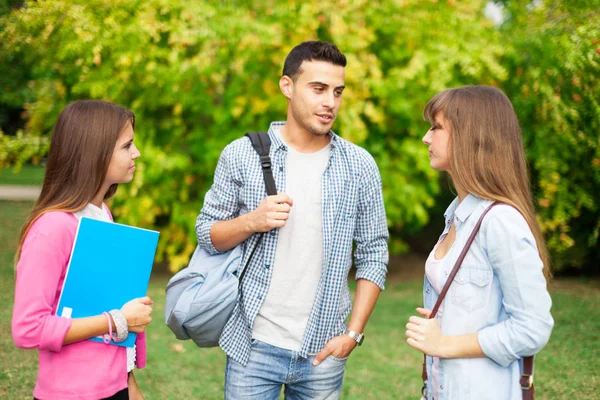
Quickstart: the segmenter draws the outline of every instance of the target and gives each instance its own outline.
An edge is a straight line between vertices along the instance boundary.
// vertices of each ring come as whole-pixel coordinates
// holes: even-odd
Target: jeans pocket
[[[330,358],[334,361],[341,362],[346,362],[348,358],[348,357],[339,358],[334,356],[334,355],[331,354],[327,357]]]
[[[493,277],[491,269],[479,266],[462,266],[459,270],[451,287],[452,294],[451,295],[452,303],[461,307],[469,311],[473,311],[482,308],[487,302],[489,295],[489,287]]]

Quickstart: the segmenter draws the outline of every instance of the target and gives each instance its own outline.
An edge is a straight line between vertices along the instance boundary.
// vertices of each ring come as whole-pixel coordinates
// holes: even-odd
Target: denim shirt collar
[[[283,141],[280,135],[275,133],[275,130],[279,130],[283,126],[285,125],[286,121],[276,121],[271,123],[269,129],[268,133],[271,140],[272,146],[275,151],[284,150],[282,151],[287,151],[287,146]],[[330,143],[332,152],[340,140],[338,136],[331,129],[327,135],[331,137]]]
[[[457,225],[465,222],[468,218],[484,200],[470,194],[469,194],[462,200],[464,201],[459,202],[459,198],[457,196],[447,209],[444,214],[447,226],[451,225],[451,224],[455,217]]]

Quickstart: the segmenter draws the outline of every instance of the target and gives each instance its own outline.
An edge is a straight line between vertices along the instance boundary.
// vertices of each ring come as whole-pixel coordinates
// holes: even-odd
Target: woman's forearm
[[[439,358],[469,358],[486,357],[482,350],[478,340],[478,333],[473,334],[454,336],[444,336],[442,343],[442,351]]]
[[[67,332],[63,341],[64,345],[70,344],[82,341],[87,339],[109,333],[108,321],[106,315],[95,316],[82,318],[73,318],[70,329]],[[116,330],[112,317],[108,317],[112,326],[112,331]]]

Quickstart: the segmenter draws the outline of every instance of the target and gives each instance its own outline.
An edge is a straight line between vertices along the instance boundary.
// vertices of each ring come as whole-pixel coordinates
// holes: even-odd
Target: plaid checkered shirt
[[[323,234],[323,266],[315,300],[306,326],[302,348],[299,354],[303,357],[319,352],[331,338],[342,334],[346,327],[346,321],[352,306],[347,276],[352,265],[352,248],[355,241],[354,262],[356,269],[356,279],[364,279],[375,282],[383,291],[388,261],[388,232],[379,171],[373,158],[367,151],[330,132],[331,148],[328,163],[322,178]],[[259,157],[246,136],[232,142],[222,152],[215,173],[213,185],[206,195],[201,212],[197,219],[196,228],[199,245],[212,254],[218,253],[210,238],[210,230],[214,223],[235,218],[257,208],[260,202],[267,196]],[[250,354],[252,326],[269,288],[277,244],[278,228],[266,233],[250,262],[241,287],[240,298],[218,342],[229,357],[246,366]],[[270,153],[274,177],[278,191],[285,193],[286,159],[288,148],[274,131],[286,122],[272,122],[268,133],[271,140]],[[242,266],[246,262],[260,235],[254,234],[242,243],[243,249]]]

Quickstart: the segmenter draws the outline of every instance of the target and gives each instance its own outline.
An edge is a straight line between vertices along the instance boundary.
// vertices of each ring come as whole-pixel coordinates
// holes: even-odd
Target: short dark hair
[[[345,67],[347,62],[343,53],[332,43],[320,41],[306,41],[294,47],[285,59],[283,70],[283,75],[289,77],[294,81],[301,72],[300,67],[303,61],[325,61],[340,66]]]

